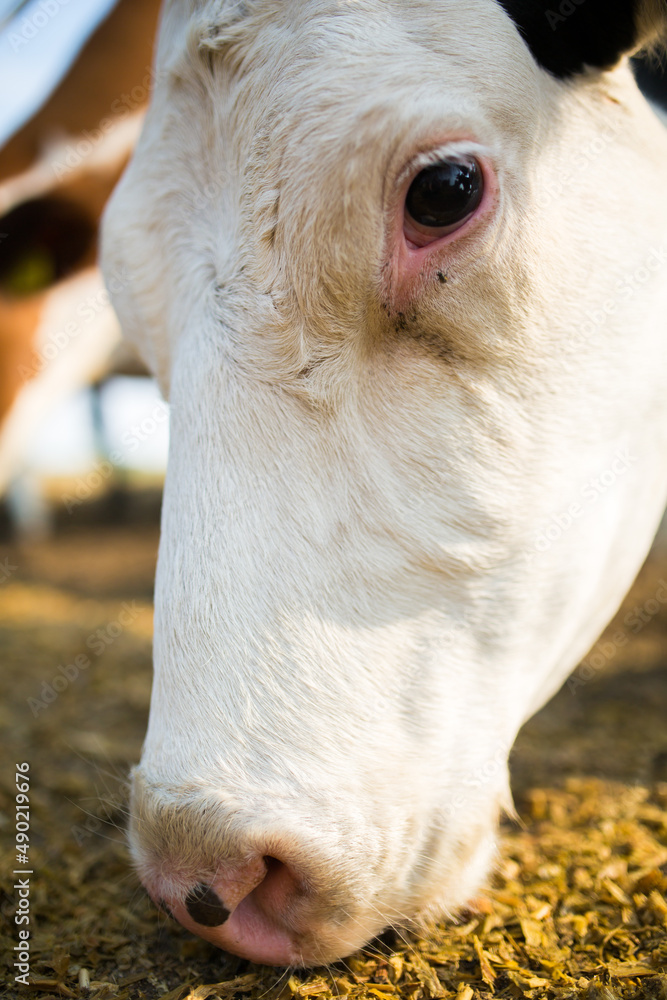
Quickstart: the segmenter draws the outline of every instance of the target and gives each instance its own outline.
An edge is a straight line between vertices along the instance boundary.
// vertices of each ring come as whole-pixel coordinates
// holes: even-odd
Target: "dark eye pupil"
[[[481,170],[477,162],[471,159],[443,161],[421,171],[414,180],[409,189],[406,201],[407,211],[414,221],[420,225],[433,228],[444,228],[460,222],[474,211],[481,201],[483,190],[483,182]]]

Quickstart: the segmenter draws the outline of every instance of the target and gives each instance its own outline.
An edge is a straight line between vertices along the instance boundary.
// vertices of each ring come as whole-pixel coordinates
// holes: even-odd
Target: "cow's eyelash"
[[[397,178],[397,184],[400,188],[409,178],[417,175],[422,170],[449,159],[455,159],[461,157],[472,157],[480,160],[489,158],[489,151],[476,143],[459,141],[447,143],[433,149],[420,153],[407,164]]]

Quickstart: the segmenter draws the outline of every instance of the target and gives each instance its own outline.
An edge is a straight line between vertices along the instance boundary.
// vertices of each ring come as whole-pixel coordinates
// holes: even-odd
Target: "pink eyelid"
[[[420,166],[408,175],[402,185],[400,206],[402,236],[408,252],[417,254],[445,246],[456,239],[462,238],[480,216],[486,213],[497,192],[497,183],[495,173],[487,159],[478,154],[465,152],[462,156],[475,159],[480,168],[482,175],[483,192],[479,203],[464,220],[447,231],[428,238],[428,232],[421,233],[418,226],[407,214],[405,204],[408,191],[414,179],[424,167]],[[416,242],[410,239],[410,231],[422,237],[424,241]]]
[[[436,279],[438,272],[445,270],[457,254],[459,245],[463,246],[494,214],[499,198],[499,186],[496,172],[489,158],[476,152],[465,150],[464,155],[474,156],[482,171],[483,183],[483,193],[480,203],[458,228],[437,237],[424,245],[418,247],[407,238],[405,231],[405,203],[409,186],[424,165],[415,165],[414,169],[406,172],[397,190],[389,239],[390,243],[390,266],[385,272],[387,300],[393,309],[400,310],[407,308],[411,300],[430,279]]]

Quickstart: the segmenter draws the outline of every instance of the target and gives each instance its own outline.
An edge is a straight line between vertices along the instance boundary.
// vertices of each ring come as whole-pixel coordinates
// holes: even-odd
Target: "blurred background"
[[[210,982],[222,976],[221,955],[158,916],[131,875],[123,844],[128,770],[139,758],[150,698],[153,577],[158,543],[160,500],[168,443],[168,408],[137,358],[123,342],[96,265],[98,218],[136,143],[152,81],[152,50],[159,0],[0,0],[0,664],[0,733],[8,764],[0,770],[0,831],[8,834],[0,881],[0,914],[10,920],[15,903],[11,880],[10,812],[15,794],[13,761],[28,761],[31,771],[31,847],[35,873],[34,995],[79,996],[76,976],[84,964],[98,981],[95,996],[157,996],[187,980]],[[523,827],[503,841],[507,886],[535,871],[552,871],[533,892],[544,902],[544,886],[556,871],[583,903],[568,895],[563,913],[578,916],[599,897],[598,862],[606,857],[607,911],[598,924],[591,918],[573,943],[558,929],[558,948],[569,948],[568,983],[597,961],[667,961],[667,945],[638,903],[635,945],[627,946],[616,928],[628,920],[637,871],[653,872],[651,886],[667,888],[667,550],[663,531],[619,615],[557,697],[523,729],[512,755],[513,788]],[[463,982],[477,983],[479,964],[470,942],[458,939],[466,953]],[[641,66],[643,85],[659,97],[664,91],[661,74]],[[525,919],[523,891],[502,920]],[[489,919],[477,931],[481,938],[499,927]],[[240,962],[229,959],[226,974],[235,976]],[[434,995],[411,991],[412,1000]],[[5,968],[11,965],[12,931]]]
[[[130,508],[137,489],[158,489],[165,469],[169,412],[131,348],[124,345],[96,264],[99,219],[104,206],[125,166],[138,135],[152,83],[152,48],[159,6],[158,0],[0,0],[0,239],[0,494],[3,499],[0,534],[27,542],[50,535],[63,514],[70,516],[75,506],[108,500],[109,513],[119,517],[123,504]]]

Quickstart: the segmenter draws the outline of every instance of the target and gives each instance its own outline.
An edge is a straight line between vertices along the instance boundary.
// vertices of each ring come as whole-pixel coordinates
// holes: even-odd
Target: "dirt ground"
[[[138,760],[149,706],[153,576],[158,537],[156,500],[144,500],[127,518],[101,526],[89,511],[75,510],[50,540],[22,548],[0,544],[0,619],[2,767],[0,773],[2,860],[0,903],[5,996],[127,998],[243,997],[247,1000],[345,996],[358,1000],[506,997],[667,998],[667,581],[667,546],[656,547],[615,622],[560,694],[524,727],[512,755],[513,787],[520,823],[504,823],[500,864],[487,892],[457,925],[439,925],[411,935],[388,933],[353,958],[330,969],[293,973],[265,969],[229,956],[194,938],[152,907],[129,867],[123,836],[128,768]],[[14,983],[18,930],[13,918],[19,899],[14,870],[30,870],[30,986]],[[16,764],[29,766],[29,867],[23,863],[15,847]]]

